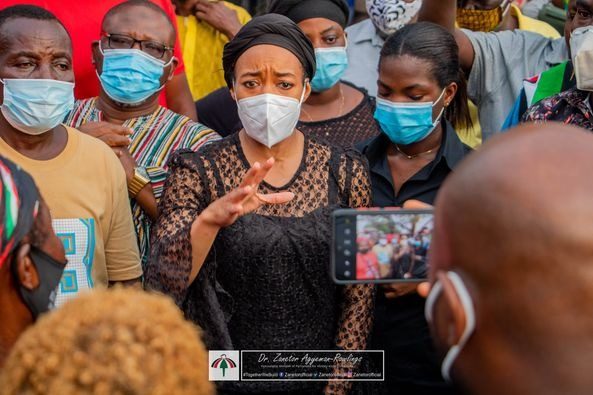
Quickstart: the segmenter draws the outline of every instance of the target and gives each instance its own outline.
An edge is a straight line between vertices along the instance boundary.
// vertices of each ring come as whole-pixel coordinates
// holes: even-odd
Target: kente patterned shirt
[[[196,151],[206,144],[219,139],[219,135],[203,125],[163,107],[159,106],[152,114],[126,120],[122,126],[131,128],[134,132],[129,136],[132,141],[128,148],[130,153],[140,170],[145,170],[150,180],[155,198],[158,204],[163,191],[163,185],[169,173],[166,164],[170,155],[176,150],[185,148]],[[131,205],[142,263],[144,267],[150,255],[150,229],[153,222],[136,201],[132,198]],[[103,114],[97,107],[97,97],[88,99],[76,101],[74,108],[63,123],[76,129],[88,122],[104,121]]]
[[[532,123],[536,123],[552,121],[561,122],[565,124],[578,126],[593,131],[593,112],[589,103],[590,96],[590,92],[573,88],[543,100],[528,109],[522,118],[522,122]]]

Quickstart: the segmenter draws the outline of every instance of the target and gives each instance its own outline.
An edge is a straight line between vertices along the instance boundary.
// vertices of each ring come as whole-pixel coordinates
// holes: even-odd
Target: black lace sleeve
[[[198,215],[208,204],[209,194],[205,191],[204,181],[197,171],[198,160],[193,153],[184,150],[175,154],[169,161],[170,175],[166,183],[159,207],[160,214],[152,234],[152,248],[151,259],[145,270],[145,287],[171,296],[180,308],[185,298],[188,287],[188,280],[192,265],[192,258],[190,234],[192,223]]]
[[[344,286],[343,300],[336,339],[336,344],[338,348],[346,350],[365,350],[372,325],[372,315],[374,304],[374,298],[375,286],[366,284]],[[361,207],[369,207],[371,203],[371,191],[367,159],[356,151],[350,150],[344,154],[340,173],[341,189],[347,193],[349,206],[354,208]],[[351,382],[330,381],[324,391],[328,394],[344,394],[348,392]],[[336,371],[342,373],[351,368],[336,366]]]

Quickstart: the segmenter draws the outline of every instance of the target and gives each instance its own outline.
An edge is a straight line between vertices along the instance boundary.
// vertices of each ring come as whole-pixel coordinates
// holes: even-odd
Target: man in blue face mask
[[[177,62],[173,54],[175,39],[175,30],[168,16],[159,6],[145,0],[132,0],[119,4],[108,11],[103,20],[101,32],[97,32],[99,40],[92,43],[93,59],[101,88],[99,96],[76,102],[65,123],[100,139],[115,151],[125,172],[142,262],[146,263],[150,254],[149,235],[152,222],[157,216],[157,203],[161,196],[164,182],[168,174],[166,164],[170,154],[175,150],[184,148],[196,151],[205,144],[220,138],[217,134],[204,126],[159,105],[158,98],[160,92],[173,75]]]
[[[590,369],[593,363],[593,326],[591,318],[593,296],[592,233],[593,210],[590,203],[593,192],[593,182],[591,178],[593,139],[586,131],[557,124],[548,124],[517,129],[494,139],[460,165],[440,190],[435,207],[435,229],[430,254],[430,279],[432,287],[426,303],[426,315],[442,359],[442,375],[464,386],[470,394],[589,394],[593,384]]]
[[[142,273],[134,232],[124,173],[117,158],[107,146],[93,138],[60,123],[73,107],[73,81],[71,40],[63,25],[48,11],[35,6],[19,5],[0,10],[0,104],[0,153],[23,168],[33,176],[52,213],[53,226],[65,247],[69,261],[58,289],[56,306],[86,290],[119,282],[138,284]]]

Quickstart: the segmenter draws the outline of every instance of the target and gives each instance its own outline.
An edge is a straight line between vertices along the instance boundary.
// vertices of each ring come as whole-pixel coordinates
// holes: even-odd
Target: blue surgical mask
[[[5,79],[0,81],[3,85],[3,102],[0,110],[8,123],[16,129],[26,134],[33,135],[40,135],[52,129],[61,123],[73,107],[74,103],[73,83],[49,79]]]
[[[439,123],[445,107],[444,106],[437,118],[433,122],[433,108],[441,99],[444,93],[444,89],[436,102],[423,102],[419,103],[413,102],[398,103],[378,98],[374,117],[379,123],[382,130],[394,144],[407,145],[422,141],[432,133]]]
[[[341,78],[348,66],[348,59],[346,49],[346,47],[335,47],[331,48],[315,48],[316,66],[315,76],[311,82],[311,87],[314,92],[319,92],[324,91],[334,86]]]
[[[163,74],[164,68],[170,64],[173,58],[167,63],[153,57],[138,49],[101,49],[103,56],[103,60],[102,71],[99,77],[101,85],[106,94],[112,99],[120,103],[136,105],[141,103],[162,89],[160,79]]]

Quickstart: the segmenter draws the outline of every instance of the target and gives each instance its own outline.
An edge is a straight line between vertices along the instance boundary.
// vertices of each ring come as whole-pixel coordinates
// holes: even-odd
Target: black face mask
[[[36,247],[32,246],[29,254],[36,268],[39,278],[39,286],[33,290],[29,290],[21,285],[16,270],[16,264],[13,260],[13,271],[16,283],[19,284],[19,291],[24,302],[32,314],[34,320],[36,320],[40,314],[46,312],[55,305],[55,299],[57,295],[57,288],[61,279],[65,264],[58,261]]]

